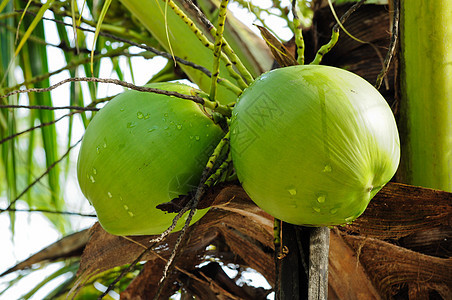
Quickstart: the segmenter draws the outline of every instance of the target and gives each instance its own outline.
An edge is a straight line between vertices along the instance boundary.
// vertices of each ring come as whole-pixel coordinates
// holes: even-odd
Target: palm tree
[[[303,29],[305,62],[313,61],[320,48],[330,42],[332,28],[336,21],[331,12],[330,1],[294,1],[298,18],[293,19],[292,6],[286,1],[273,1],[264,4],[238,0],[230,1],[229,6],[248,13],[261,27],[267,44],[252,28],[228,11],[226,17],[223,46],[218,48],[225,9],[219,8],[220,1],[157,0],[85,1],[6,1],[0,2],[0,146],[0,217],[9,219],[10,227],[1,229],[15,234],[24,214],[40,215],[51,223],[61,239],[3,273],[2,277],[18,274],[6,284],[0,296],[37,268],[54,264],[56,271],[36,284],[24,297],[32,297],[44,285],[58,277],[60,283],[45,297],[52,299],[71,297],[96,298],[109,291],[121,294],[121,299],[151,298],[158,293],[162,299],[178,294],[184,299],[264,299],[274,290],[281,299],[292,298],[287,291],[297,285],[299,296],[304,295],[303,254],[296,254],[297,242],[306,242],[306,228],[283,227],[283,246],[288,245],[289,253],[281,253],[273,240],[273,218],[255,205],[236,181],[220,176],[200,200],[200,205],[211,208],[204,218],[189,229],[180,245],[177,232],[169,234],[164,240],[149,244],[150,236],[115,236],[108,233],[97,223],[94,212],[76,186],[76,159],[83,132],[96,114],[112,97],[127,88],[137,88],[147,83],[183,80],[197,86],[223,107],[231,108],[237,97],[254,78],[271,69],[275,59],[283,66],[287,56],[282,51],[296,55]],[[334,227],[331,231],[329,246],[329,299],[386,298],[448,299],[452,297],[450,273],[452,269],[450,235],[452,187],[450,181],[450,102],[446,101],[450,91],[450,55],[447,51],[447,38],[452,35],[447,16],[452,8],[452,0],[443,1],[441,5],[425,0],[401,1],[401,38],[397,45],[398,1],[368,1],[343,22],[347,32],[340,31],[338,43],[323,58],[322,63],[350,70],[371,82],[384,82],[379,89],[395,113],[401,132],[403,162],[394,180],[378,193],[362,216],[350,225]],[[246,274],[261,274],[270,285],[259,288],[243,282]],[[282,45],[279,29],[268,20],[276,20],[296,36]],[[348,13],[353,1],[334,2],[334,11],[340,16]],[[401,49],[395,62],[390,62],[395,49]],[[90,230],[81,230],[78,224],[90,224]],[[436,84],[423,84],[426,77]],[[138,65],[150,65],[144,72]],[[235,271],[234,279],[227,271]]]

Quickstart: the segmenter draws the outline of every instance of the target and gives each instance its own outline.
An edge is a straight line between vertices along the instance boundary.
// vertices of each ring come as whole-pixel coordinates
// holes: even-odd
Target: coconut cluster
[[[252,200],[265,211],[277,218],[292,224],[311,226],[337,225],[351,222],[361,215],[374,195],[391,179],[397,169],[400,157],[399,137],[392,112],[384,99],[375,88],[359,76],[341,69],[323,66],[294,66],[271,71],[260,76],[239,97],[230,120],[230,143],[234,167],[241,184]],[[128,91],[112,99],[93,119],[86,130],[78,160],[78,177],[81,189],[96,210],[101,225],[110,233],[121,235],[159,234],[169,227],[175,214],[165,213],[155,206],[191,192],[198,185],[203,170],[213,150],[225,133],[202,109],[198,104],[166,95]],[[176,83],[162,83],[149,85],[158,89],[174,91],[189,95],[195,93],[192,87]],[[194,221],[200,219],[207,210],[197,211]],[[184,224],[183,217],[178,228]]]

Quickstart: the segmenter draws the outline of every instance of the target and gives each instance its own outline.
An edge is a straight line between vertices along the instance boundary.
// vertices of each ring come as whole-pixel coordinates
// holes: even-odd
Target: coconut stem
[[[292,4],[293,22],[295,38],[295,42],[297,50],[297,60],[298,64],[303,65],[305,60],[304,56],[304,52],[305,46],[303,37],[302,33],[302,29],[300,19],[299,19],[296,7],[296,0],[292,0]]]
[[[201,41],[204,46],[213,51],[214,51],[214,44],[208,40],[206,36],[202,32],[190,18],[171,0],[166,0],[166,1],[172,10],[186,23],[194,34],[195,34],[199,41]],[[225,53],[221,52],[220,57],[225,63],[227,69],[229,73],[237,82],[240,88],[244,89],[248,86],[241,76],[233,69],[231,60],[227,57]]]
[[[222,49],[229,58],[233,64],[247,82],[248,84],[255,80],[246,67],[244,65],[240,59],[234,52],[232,48],[224,37],[222,37]],[[210,32],[212,36],[216,36],[217,30],[210,21],[196,5],[190,0],[185,0],[185,3],[189,5],[190,9],[196,12],[196,16],[204,23],[207,28],[210,28]],[[220,9],[221,12],[221,6]]]
[[[359,41],[357,42],[366,43],[356,38],[348,33],[342,24],[347,20],[349,16],[359,8],[366,0],[361,0],[356,3],[348,10],[342,16],[339,21],[338,19],[332,5],[331,1],[328,2],[332,10],[333,14],[338,22],[333,26],[331,38],[329,42],[321,47],[318,51],[314,59],[310,64],[315,65],[319,65],[322,60],[324,55],[328,53],[334,46],[337,42],[339,37],[339,26],[353,39]]]
[[[210,94],[210,99],[215,102],[217,91],[217,80],[219,76],[220,70],[220,59],[221,51],[223,43],[223,36],[224,28],[226,17],[228,0],[222,0],[220,7],[220,10],[218,20],[218,29],[216,30],[214,48],[213,55],[214,53],[214,60],[213,64],[211,81]]]
[[[321,47],[316,54],[314,60],[309,64],[314,65],[319,65],[321,62],[325,54],[327,54],[334,46],[337,42],[339,37],[339,29],[337,28],[333,28],[331,38],[329,42]]]

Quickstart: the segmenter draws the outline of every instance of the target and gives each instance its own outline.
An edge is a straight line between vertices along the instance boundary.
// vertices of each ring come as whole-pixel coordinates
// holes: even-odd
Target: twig
[[[0,212],[6,211],[15,212],[34,212],[49,213],[53,214],[70,215],[75,215],[85,217],[98,217],[94,214],[87,214],[74,212],[62,211],[55,211],[44,209],[20,209],[12,208],[9,208],[5,209],[0,209]]]
[[[43,110],[62,110],[67,109],[81,111],[96,111],[100,110],[99,108],[86,106],[88,107],[74,106],[56,106],[36,105],[0,105],[0,109],[5,108],[14,108],[27,109],[34,110],[32,109]]]
[[[378,90],[381,86],[381,85],[389,70],[390,63],[395,52],[398,38],[399,15],[399,5],[398,0],[393,0],[393,21],[391,35],[391,39],[388,51],[383,64],[383,67],[377,78],[375,86]]]
[[[177,223],[182,216],[190,209],[191,205],[193,202],[191,199],[187,204],[175,217],[172,222],[171,226],[160,235],[156,238],[150,240],[151,243],[157,243],[163,241],[166,237],[168,235],[173,231],[177,224]]]
[[[123,81],[115,79],[107,79],[91,77],[80,77],[78,78],[69,78],[61,81],[47,88],[33,88],[13,91],[4,95],[0,95],[0,99],[8,97],[13,95],[22,93],[39,92],[47,92],[52,90],[66,83],[71,82],[88,82],[111,83],[132,89],[137,91],[144,92],[148,92],[170,96],[192,101],[210,109],[218,112],[226,116],[230,116],[232,110],[230,107],[223,105],[216,101],[210,101],[198,96],[182,94],[177,92],[164,90],[143,86],[137,86],[133,84]]]
[[[61,81],[47,88],[33,88],[13,91],[4,95],[0,95],[0,98],[5,98],[13,95],[22,93],[39,92],[47,92],[53,90],[62,85],[69,82],[92,82],[107,83],[111,83],[125,87],[135,90],[143,92],[150,92],[170,96],[174,96],[183,99],[190,100],[194,102],[199,104],[204,105],[206,101],[201,97],[182,94],[177,92],[162,90],[154,88],[139,86],[123,81],[115,79],[107,79],[91,77],[80,77],[76,78],[69,78]]]

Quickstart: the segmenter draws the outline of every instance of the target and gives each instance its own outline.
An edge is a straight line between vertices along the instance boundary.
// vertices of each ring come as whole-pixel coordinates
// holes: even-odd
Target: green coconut
[[[231,124],[231,141],[232,157],[239,180],[250,197],[261,208],[275,217],[289,223],[308,226],[320,226],[337,225],[351,222],[363,213],[372,198],[395,174],[400,158],[399,136],[393,114],[385,100],[373,86],[359,76],[345,70],[326,66],[294,66],[275,70],[262,75],[244,91],[234,109]]]
[[[97,113],[87,128],[80,149],[77,168],[79,185],[83,193],[94,207],[101,225],[107,232],[118,235],[145,235],[160,234],[170,226],[176,214],[163,212],[155,207],[159,204],[170,201],[180,195],[185,195],[198,185],[201,175],[211,153],[224,134],[221,128],[213,122],[196,103],[167,95],[134,91],[127,91],[115,97]],[[186,85],[174,83],[155,83],[147,86],[189,95],[194,89]],[[196,213],[193,220],[199,220],[208,210],[202,210]],[[185,222],[184,216],[178,223],[176,230],[180,229]]]

